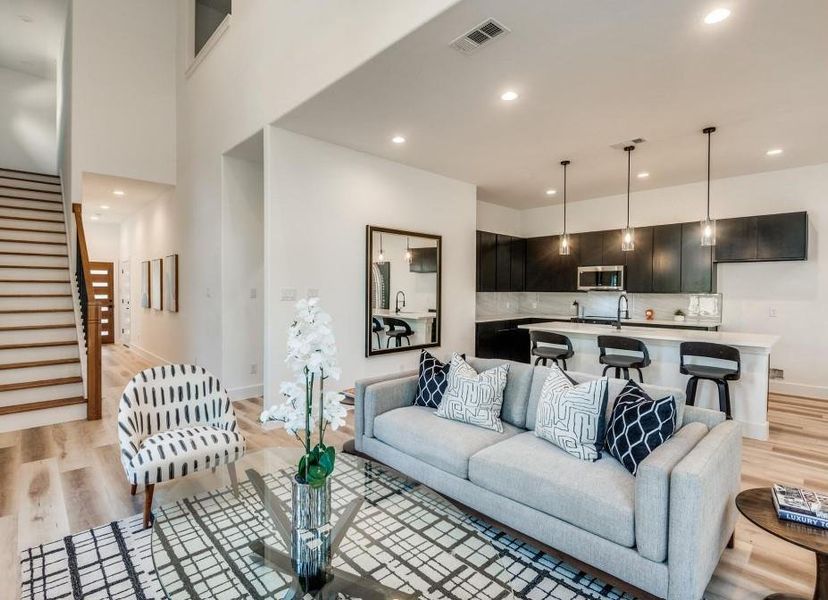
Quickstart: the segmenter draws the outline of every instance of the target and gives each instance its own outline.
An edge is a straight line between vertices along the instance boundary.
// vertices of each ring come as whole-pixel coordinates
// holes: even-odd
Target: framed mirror
[[[368,225],[366,237],[366,356],[405,351],[440,345],[441,321],[441,236]]]

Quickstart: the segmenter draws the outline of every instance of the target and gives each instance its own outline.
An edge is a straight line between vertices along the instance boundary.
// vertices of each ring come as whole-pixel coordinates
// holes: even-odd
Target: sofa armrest
[[[683,424],[687,424],[693,422],[705,424],[710,430],[725,422],[726,418],[725,413],[718,411],[689,405],[684,408]]]
[[[670,502],[670,479],[674,468],[708,433],[708,428],[700,423],[691,423],[677,430],[674,436],[653,451],[639,466],[635,482],[635,536],[637,549],[642,556],[659,563],[666,561],[668,550],[668,525]]]
[[[368,391],[372,386],[388,382],[393,382],[402,379],[408,379],[413,376],[415,383],[414,392],[411,393],[408,404],[412,402],[416,393],[416,387],[417,371],[408,371],[389,375],[365,379],[356,382],[355,389],[354,411],[355,433],[355,446],[357,450],[362,450],[362,439],[363,435],[373,436],[373,420],[376,414],[371,414],[369,419],[367,415],[366,396]]]
[[[734,529],[737,518],[735,498],[740,489],[742,437],[739,425],[732,421],[727,421],[713,428],[674,469],[671,477],[668,562],[669,574],[668,600],[697,600],[701,598],[724,549]]]

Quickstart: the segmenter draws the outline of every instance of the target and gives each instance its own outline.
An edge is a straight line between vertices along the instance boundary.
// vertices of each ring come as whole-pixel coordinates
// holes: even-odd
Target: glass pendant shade
[[[406,249],[404,255],[404,261],[409,264],[412,262],[412,253],[410,247],[410,242],[408,238],[407,237]]]
[[[701,246],[705,247],[710,246],[716,246],[716,220],[706,219],[700,222],[701,240]]]
[[[568,234],[563,234],[560,239],[559,254],[562,256],[570,255],[570,243]]]
[[[622,239],[621,250],[625,252],[632,251],[635,249],[635,241],[634,228],[628,227],[622,230]]]

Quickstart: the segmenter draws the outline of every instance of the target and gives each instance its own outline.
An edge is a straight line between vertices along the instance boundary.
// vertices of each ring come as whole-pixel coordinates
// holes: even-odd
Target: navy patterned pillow
[[[659,446],[668,440],[675,432],[677,417],[677,409],[675,399],[672,395],[654,401],[635,381],[629,380],[617,399],[613,409],[606,437],[606,447],[609,453],[623,464],[630,473],[636,475],[639,465]]]
[[[428,352],[422,349],[420,357],[418,383],[416,396],[414,401],[414,405],[437,409],[442,400],[447,384],[447,378],[450,367],[450,363],[444,364]]]

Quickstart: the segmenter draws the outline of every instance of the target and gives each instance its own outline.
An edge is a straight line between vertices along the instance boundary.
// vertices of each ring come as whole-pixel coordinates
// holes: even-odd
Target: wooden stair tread
[[[68,258],[67,254],[55,253],[46,253],[28,252],[24,252],[6,251],[0,250],[0,255],[30,256],[55,257]]]
[[[14,227],[0,226],[0,231],[16,231],[20,232],[41,233],[57,234],[62,235],[66,235],[61,231],[56,231],[45,229],[39,229],[19,227]]]
[[[31,283],[54,284],[66,284],[70,283],[70,280],[52,280],[30,279],[0,279],[0,283]]]
[[[0,364],[0,370],[6,370],[22,368],[30,368],[39,367],[60,365],[77,363],[81,362],[79,358],[60,358],[62,359],[57,359],[33,361],[14,363],[10,363]]]
[[[4,188],[7,190],[16,190],[49,194],[55,194],[60,195],[61,191],[39,189],[4,183],[0,182],[0,188]],[[27,183],[39,183],[42,185],[57,185],[59,184],[44,182],[31,182],[31,181]],[[0,179],[11,179],[11,178],[0,175]]]
[[[12,414],[22,412],[46,409],[85,403],[85,398],[78,396],[74,397],[20,404],[0,407],[0,415]]]
[[[0,174],[0,178],[13,180],[18,181],[23,181],[31,183],[38,183],[46,185],[60,185],[59,182],[42,182],[29,178],[10,175],[6,175]],[[0,171],[14,171],[11,169],[6,169],[0,168]],[[48,175],[34,174],[39,176],[52,177]]]
[[[42,219],[30,217],[9,216],[5,215],[0,215],[0,219],[20,221],[42,222],[45,223],[57,223],[64,224],[64,220],[46,219]],[[56,231],[59,233],[64,233],[61,231]]]
[[[39,298],[37,297],[48,298],[71,297],[71,294],[22,294],[0,294],[0,298]]]
[[[0,310],[0,314],[23,314],[46,313],[73,312],[74,312],[74,309],[70,308],[57,309],[51,308],[49,309],[28,309],[6,310]]]
[[[20,343],[0,345],[0,350],[12,350],[36,348],[56,347],[77,345],[78,341],[64,341],[42,342]]]
[[[13,195],[5,194],[0,194],[0,198],[7,199],[38,202],[50,204],[62,205],[62,200],[59,199],[57,200],[38,198],[34,198],[22,196]],[[32,190],[35,191],[42,191],[40,190]],[[46,193],[52,193],[50,192],[43,192]],[[0,187],[4,187],[1,184]]]
[[[5,171],[23,174],[28,175],[33,175],[41,177],[47,177],[55,179],[60,182],[60,176],[56,174],[29,171],[25,170],[16,169],[12,168],[0,167],[0,171]]]
[[[75,328],[75,323],[64,323],[62,324],[53,324],[31,325],[24,325],[0,327],[0,332],[16,331],[39,330],[58,329]]]
[[[11,243],[29,244],[52,245],[63,246],[67,245],[66,242],[45,241],[37,240],[10,239],[8,238],[0,238],[0,242]]]
[[[82,379],[79,375],[72,377],[68,377],[47,379],[5,384],[0,384],[0,392],[13,391],[25,389],[31,389],[35,388],[56,386],[69,384],[82,383]]]
[[[0,205],[0,209],[4,209],[21,210],[39,212],[63,214],[62,210],[40,208],[22,207],[16,206]]]
[[[32,265],[24,265],[4,264],[0,264],[0,269],[36,269],[59,270],[66,270],[69,268],[66,266],[54,266]]]

